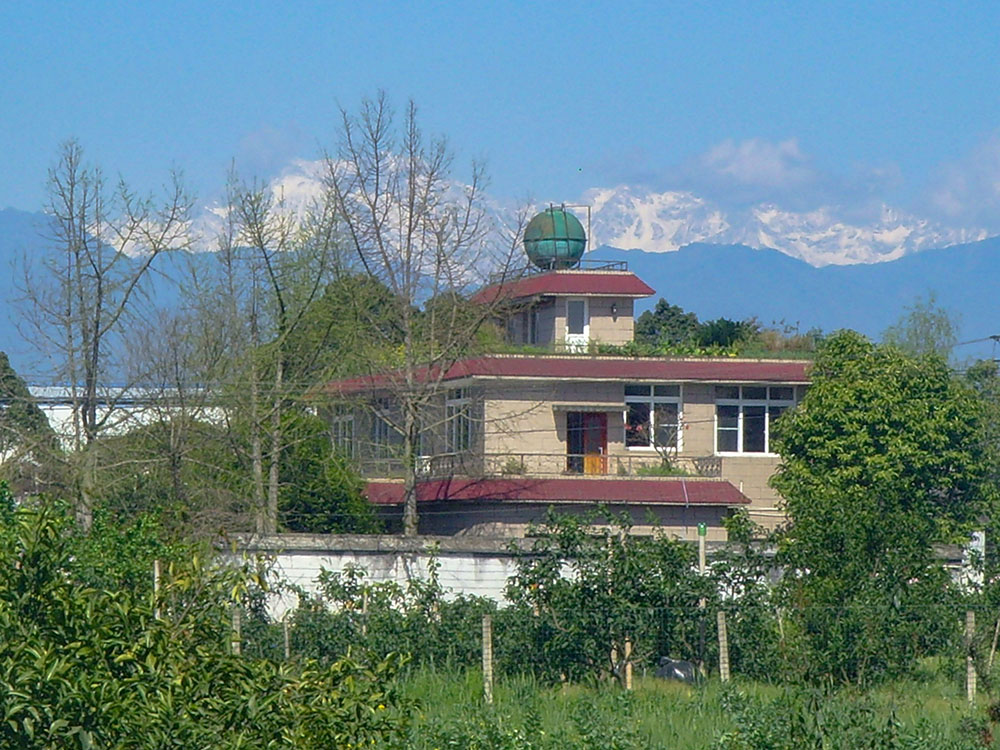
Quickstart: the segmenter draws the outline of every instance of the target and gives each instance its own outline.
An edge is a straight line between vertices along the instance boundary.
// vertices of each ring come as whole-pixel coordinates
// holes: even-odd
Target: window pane
[[[628,408],[625,429],[625,438],[626,446],[650,446],[650,408],[648,403],[629,403]]]
[[[663,447],[677,448],[678,424],[678,408],[676,404],[656,404],[654,413],[656,445]]]
[[[739,386],[716,386],[715,393],[717,399],[739,399]]]
[[[720,452],[736,452],[738,449],[738,431],[734,429],[725,429],[719,428],[717,435],[717,450]]]
[[[718,427],[728,429],[737,429],[738,423],[739,407],[734,405],[718,405],[717,410]]]
[[[784,386],[780,387],[770,387],[770,398],[773,400],[785,400],[789,401],[793,400],[794,389],[791,387]]]
[[[765,400],[767,396],[767,387],[745,386],[743,388],[743,398],[746,399]]]
[[[738,441],[739,407],[734,405],[720,405],[716,407],[717,423],[717,452],[735,452],[739,450]]]
[[[567,303],[567,329],[569,334],[583,334],[585,326],[585,300],[569,300]]]
[[[766,445],[765,440],[765,406],[745,406],[743,412],[743,452],[765,452]]]
[[[624,388],[625,396],[644,396],[648,397],[650,393],[650,386],[646,385],[627,384]]]
[[[679,397],[680,393],[680,386],[676,385],[658,385],[654,387],[654,395],[658,397]]]

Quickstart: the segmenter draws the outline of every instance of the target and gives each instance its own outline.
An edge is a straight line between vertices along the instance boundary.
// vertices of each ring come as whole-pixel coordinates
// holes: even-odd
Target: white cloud
[[[796,140],[790,139],[775,143],[757,138],[736,142],[729,139],[714,146],[699,158],[700,167],[743,186],[757,186],[769,189],[792,189],[815,181],[817,176]]]
[[[978,146],[966,157],[945,165],[940,171],[940,176],[928,192],[927,201],[931,210],[950,223],[983,225],[995,230],[1000,230],[1000,134],[995,134]]]

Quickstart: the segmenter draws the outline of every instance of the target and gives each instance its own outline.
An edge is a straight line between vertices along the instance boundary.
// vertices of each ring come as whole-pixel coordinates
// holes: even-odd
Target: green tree
[[[287,445],[280,475],[279,510],[283,527],[289,531],[320,533],[346,532],[369,533],[377,531],[380,527],[372,507],[363,495],[364,484],[347,458],[338,454],[332,447],[328,426],[321,418],[300,412],[290,412],[284,418],[283,431]]]
[[[59,449],[58,440],[45,415],[37,405],[24,381],[11,366],[6,353],[0,351],[0,458],[5,476],[18,488],[39,489],[38,477],[46,485],[55,464],[54,455]]]
[[[660,298],[652,311],[647,310],[640,315],[635,324],[635,342],[648,345],[675,345],[688,343],[696,339],[700,326],[697,316],[692,312],[685,312],[680,306],[671,304],[664,298]]]
[[[973,391],[951,373],[943,359],[935,355],[911,356],[894,347],[876,346],[856,332],[840,331],[824,342],[812,372],[812,385],[800,405],[776,422],[775,444],[783,460],[771,483],[783,496],[790,523],[781,540],[780,559],[787,569],[783,585],[802,646],[802,670],[809,676],[864,682],[908,669],[917,657],[933,650],[954,618],[941,610],[951,593],[948,576],[934,559],[932,544],[958,540],[993,500],[990,451],[984,439],[983,404]]]
[[[918,296],[912,305],[906,307],[897,322],[887,328],[882,335],[883,343],[894,346],[910,354],[935,354],[947,359],[958,340],[958,320],[956,316],[938,305],[935,293],[929,292],[926,298]]]
[[[90,537],[80,537],[70,520],[55,507],[14,509],[6,503],[0,537],[0,663],[0,746],[14,748],[76,749],[94,747],[142,750],[167,747],[232,749],[252,747],[361,748],[400,736],[408,709],[394,694],[392,680],[400,660],[394,657],[370,665],[342,657],[324,665],[308,659],[289,664],[238,656],[229,649],[229,613],[254,581],[233,568],[204,563],[192,555],[165,568],[158,598],[150,590],[149,576],[138,588],[93,570],[94,555],[79,556]]]
[[[571,678],[614,675],[623,680],[626,663],[651,664],[659,654],[702,661],[701,645],[707,609],[698,608],[699,599],[712,600],[716,594],[710,579],[697,574],[692,546],[660,535],[643,537],[630,534],[630,521],[605,513],[587,518],[551,515],[545,525],[536,531],[534,545],[518,561],[518,572],[509,582],[506,594],[515,607],[504,615],[523,614],[517,629],[531,641],[537,669],[549,678],[565,675]],[[603,534],[595,533],[595,523],[605,530]]]

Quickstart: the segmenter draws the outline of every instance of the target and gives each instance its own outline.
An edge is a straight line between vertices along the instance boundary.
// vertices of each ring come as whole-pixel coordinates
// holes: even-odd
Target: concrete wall
[[[410,537],[378,535],[335,535],[279,534],[238,540],[234,558],[263,556],[273,560],[273,570],[278,578],[314,594],[319,592],[317,581],[320,571],[342,572],[349,563],[366,568],[368,581],[377,582],[391,581],[403,585],[413,579],[428,580],[431,560],[439,566],[437,573],[441,586],[451,595],[463,594],[481,596],[503,603],[507,579],[516,573],[516,555],[509,550],[512,543],[524,550],[530,550],[531,540],[500,538],[433,536]],[[280,619],[285,612],[296,606],[299,597],[287,592],[271,600],[271,615]],[[720,543],[709,540],[710,550],[718,548]],[[697,542],[692,535],[688,540]]]

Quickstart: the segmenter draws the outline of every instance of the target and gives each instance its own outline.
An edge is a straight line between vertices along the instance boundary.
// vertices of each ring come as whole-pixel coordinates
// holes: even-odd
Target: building
[[[499,320],[511,344],[522,344],[540,353],[486,355],[455,362],[444,372],[432,373],[437,389],[421,422],[417,491],[421,533],[521,536],[552,507],[577,514],[603,502],[613,511],[627,513],[640,533],[655,524],[686,539],[705,523],[709,540],[724,538],[723,519],[736,508],[746,508],[756,522],[772,527],[782,520],[777,497],[767,483],[780,461],[770,447],[770,429],[775,419],[801,399],[808,384],[808,363],[802,361],[719,358],[634,357],[592,352],[632,342],[634,302],[655,292],[620,263],[581,267],[577,258],[552,263],[557,254],[550,251],[535,273],[481,290],[474,299],[500,305]],[[391,376],[336,381],[328,389],[339,404],[330,410],[333,440],[358,462],[368,482],[367,496],[391,517],[403,501],[403,468]]]

